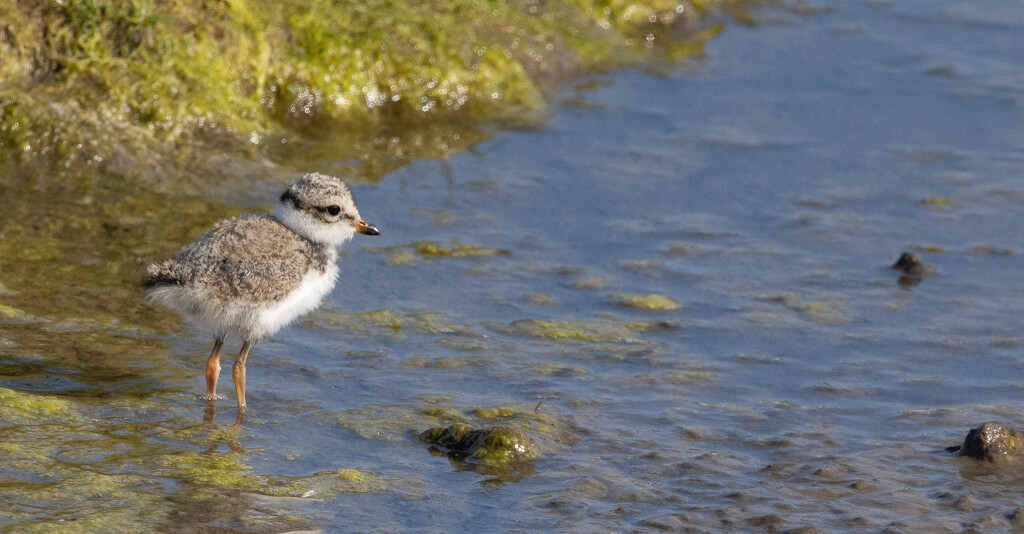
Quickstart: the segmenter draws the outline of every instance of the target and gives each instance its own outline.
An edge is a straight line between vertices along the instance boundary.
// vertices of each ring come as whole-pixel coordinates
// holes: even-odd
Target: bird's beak
[[[374,236],[380,235],[379,230],[374,226],[361,219],[354,223],[354,227],[356,231],[362,234]]]

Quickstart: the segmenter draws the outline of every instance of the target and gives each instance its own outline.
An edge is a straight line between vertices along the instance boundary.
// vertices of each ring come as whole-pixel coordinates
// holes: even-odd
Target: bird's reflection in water
[[[245,410],[240,408],[238,409],[235,422],[230,427],[222,429],[222,426],[216,422],[216,412],[217,414],[216,402],[212,400],[207,400],[204,409],[203,421],[208,425],[209,438],[211,442],[210,449],[199,454],[208,455],[213,455],[219,453],[219,447],[222,442],[226,444],[229,450],[236,453],[241,453],[245,452],[238,438],[239,433],[245,420]]]

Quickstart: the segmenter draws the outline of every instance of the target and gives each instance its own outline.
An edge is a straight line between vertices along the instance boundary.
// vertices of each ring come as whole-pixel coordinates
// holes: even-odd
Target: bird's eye
[[[327,206],[326,210],[331,216],[335,216],[339,214],[341,210],[341,208],[337,205],[332,205],[328,207]]]

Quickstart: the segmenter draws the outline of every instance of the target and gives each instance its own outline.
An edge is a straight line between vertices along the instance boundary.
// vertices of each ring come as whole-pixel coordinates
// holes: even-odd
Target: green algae
[[[422,241],[413,243],[414,250],[421,256],[427,258],[462,258],[496,256],[510,256],[511,252],[505,250],[480,246],[471,244],[449,243],[444,244],[428,241]]]
[[[941,246],[935,245],[918,245],[914,247],[922,252],[937,254],[945,253],[945,248]]]
[[[988,245],[976,245],[971,248],[970,253],[973,255],[994,256],[1001,257],[1010,257],[1015,255],[1015,251],[1012,249],[1003,247]]]
[[[671,297],[655,294],[615,294],[611,296],[619,306],[637,309],[656,311],[663,311],[676,310],[682,307]]]
[[[647,333],[652,332],[677,330],[679,326],[678,322],[667,320],[649,320],[645,321],[630,321],[626,323],[627,327],[636,332],[641,333]]]
[[[340,469],[335,472],[337,479],[341,481],[362,484],[364,484],[368,481],[378,478],[369,473],[364,472],[353,469]]]
[[[539,460],[542,456],[534,440],[520,430],[506,427],[495,427],[487,430],[478,447],[468,456],[472,459],[490,465],[505,465],[513,463],[529,462]]]
[[[539,411],[539,406],[536,407],[518,403],[491,407],[479,407],[472,410],[473,417],[483,421],[489,421],[498,419],[505,420],[515,420],[523,424],[530,425],[531,428],[536,428],[535,423],[540,423],[552,425],[557,423],[556,419],[546,414]]]
[[[453,226],[461,223],[461,219],[478,219],[482,214],[472,212],[462,211],[455,211],[444,209],[415,208],[410,210],[411,213],[421,216],[429,220],[433,226],[442,227]],[[461,138],[464,134],[455,134],[456,137]],[[482,139],[474,139],[474,141],[481,141]]]
[[[3,404],[30,408],[35,414],[15,422],[16,426],[0,429],[0,449],[4,453],[5,481],[0,487],[0,500],[6,503],[19,503],[16,507],[5,508],[4,531],[21,532],[145,531],[164,518],[168,510],[167,493],[153,490],[159,483],[149,475],[126,472],[118,459],[135,454],[144,459],[152,451],[146,446],[133,446],[112,436],[79,416],[72,417],[69,426],[67,414],[72,408],[66,402],[55,399],[20,401],[4,389]]]
[[[852,321],[854,316],[843,299],[827,293],[822,293],[812,298],[806,298],[793,293],[783,293],[779,294],[757,296],[758,300],[769,302],[777,302],[798,313],[807,320],[817,324],[828,326],[838,326],[846,324]]]
[[[558,341],[579,341],[597,343],[620,343],[624,342],[642,343],[633,336],[640,333],[663,327],[663,322],[647,321],[624,322],[609,320],[561,320],[519,319],[507,325],[491,325],[497,329],[506,333],[527,335],[533,337]]]
[[[383,405],[371,404],[359,409],[351,409],[324,415],[327,419],[333,421],[365,438],[393,442],[402,442],[414,429],[433,424],[447,424],[466,421],[466,417],[458,410],[451,410],[436,406],[392,405]]]
[[[468,367],[477,367],[494,363],[493,358],[489,358],[477,356],[442,356],[440,357],[415,357],[402,363],[406,367],[419,367],[437,369],[452,369]]]
[[[467,325],[444,322],[444,315],[438,312],[420,311],[403,312],[393,309],[388,308],[359,313],[319,312],[310,321],[322,327],[342,327],[350,334],[374,335],[384,333],[392,335],[405,335],[409,333],[443,334],[472,336],[476,335],[471,327]]]
[[[545,293],[528,293],[523,296],[524,301],[533,305],[542,306],[554,306],[558,304],[558,301],[550,295]]]
[[[554,362],[542,362],[530,366],[530,370],[535,373],[546,376],[558,376],[585,375],[591,372],[583,367]]]
[[[5,531],[30,532],[134,532],[163,531],[160,525],[175,519],[182,510],[208,524],[224,517],[233,517],[260,531],[277,531],[311,527],[310,521],[273,505],[271,501],[264,502],[256,513],[250,496],[333,499],[339,494],[393,491],[410,498],[422,496],[420,480],[409,477],[386,477],[356,469],[346,468],[300,476],[286,476],[255,473],[246,455],[234,452],[218,453],[209,445],[238,434],[239,428],[202,425],[191,421],[133,422],[76,420],[75,427],[33,417],[20,420],[10,427],[0,426],[0,453],[4,454],[5,474],[0,489],[0,501],[18,504],[14,507],[3,506]],[[62,411],[63,406],[34,407],[33,411],[45,414]],[[204,503],[220,502],[216,510],[207,510]],[[3,404],[8,405],[14,397],[4,391]]]
[[[0,389],[5,416],[0,425],[0,453],[4,454],[5,470],[0,491],[5,531],[30,532],[127,532],[162,531],[187,513],[190,524],[212,524],[226,517],[257,531],[283,531],[314,526],[307,518],[288,512],[295,504],[284,500],[282,509],[274,505],[275,498],[332,500],[341,494],[393,492],[406,498],[423,497],[422,481],[415,477],[391,477],[349,467],[297,476],[255,473],[245,453],[217,453],[215,444],[238,434],[238,427],[197,424],[194,420],[174,419],[153,423],[125,422],[121,416],[104,422],[67,417],[70,403],[52,398]],[[259,507],[253,507],[254,496],[263,496]],[[12,409],[19,414],[15,419],[6,416]],[[219,503],[215,510],[205,503]]]
[[[438,406],[440,407],[426,408],[422,409],[422,413],[426,416],[435,418],[439,420],[448,421],[460,421],[465,419],[460,410],[454,407],[446,406]]]
[[[422,315],[415,317],[400,314],[391,308],[372,311],[354,314],[332,313],[323,315],[323,319],[326,324],[342,325],[349,329],[356,331],[371,329],[389,330],[397,332],[412,325],[425,325],[433,324],[435,315]]]
[[[72,477],[56,482],[34,483],[19,482],[8,485],[4,492],[5,498],[25,503],[57,505],[52,509],[35,513],[22,509],[7,510],[4,532],[53,533],[106,532],[142,532],[150,530],[154,524],[164,519],[169,507],[162,497],[146,492],[147,486],[152,486],[152,480],[134,475],[106,475],[87,470],[82,470]]]
[[[599,290],[603,289],[607,286],[608,278],[604,276],[597,275],[593,276],[582,277],[574,281],[570,286],[575,289],[592,290]]]
[[[715,377],[714,373],[705,371],[691,370],[669,370],[639,375],[631,378],[628,382],[633,385],[639,387],[658,384],[668,384],[678,386],[689,386],[709,383]]]
[[[690,243],[680,242],[670,242],[665,255],[674,258],[692,258],[707,254],[709,251],[704,247]]]
[[[624,261],[620,264],[622,268],[636,273],[657,276],[661,273],[665,273],[664,261],[660,259],[648,259],[646,260],[630,260]]]
[[[194,483],[211,485],[227,488],[255,491],[261,487],[260,478],[252,476],[252,467],[242,462],[243,456],[236,454],[200,454],[194,451],[182,451],[172,454],[166,455],[158,460],[158,474],[180,480],[186,480]]]
[[[328,499],[339,493],[370,493],[386,491],[388,487],[387,481],[378,475],[356,469],[346,468],[303,476],[258,475],[252,473],[252,467],[241,462],[242,455],[228,453],[207,455],[188,452],[164,458],[165,473],[178,480],[185,480],[195,484],[214,486],[223,489],[239,490],[268,496],[283,497]]]
[[[439,337],[433,342],[437,347],[445,349],[474,352],[496,352],[503,346],[498,341],[475,333],[470,331],[468,326],[457,332],[460,335]]]
[[[478,429],[465,424],[457,423],[446,427],[434,427],[419,434],[418,438],[421,442],[439,446],[460,457],[492,467],[508,467],[541,459],[542,455],[535,441],[521,430],[505,426],[498,426]]]
[[[374,473],[351,468],[342,468],[336,470],[315,473],[311,475],[296,477],[268,476],[263,477],[263,483],[259,491],[260,494],[280,497],[334,499],[340,494],[375,493],[394,490],[401,491],[406,497],[416,497],[418,492],[407,490],[419,484],[416,480],[411,478],[389,479]]]
[[[24,317],[26,315],[25,312],[19,309],[9,306],[0,303],[0,315],[7,319],[15,319]]]
[[[402,250],[387,255],[385,262],[389,265],[403,265],[401,266],[413,265],[417,263],[419,258],[413,251],[407,250]]]
[[[20,424],[31,424],[54,423],[76,425],[83,423],[83,418],[73,403],[54,397],[25,393],[6,388],[0,388],[0,423],[11,425]]]
[[[491,419],[505,418],[526,415],[526,412],[514,408],[498,407],[493,408],[478,408],[474,410],[473,415],[478,418],[486,420]]]
[[[415,265],[419,259],[468,258],[502,256],[510,256],[511,252],[502,249],[485,247],[473,244],[464,244],[455,242],[443,243],[432,241],[418,241],[405,245],[386,247],[365,247],[365,251],[371,253],[383,253],[387,255],[385,261],[391,265]]]

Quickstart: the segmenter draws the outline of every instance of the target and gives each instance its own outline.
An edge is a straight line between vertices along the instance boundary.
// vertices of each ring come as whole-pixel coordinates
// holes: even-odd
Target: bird
[[[241,338],[242,346],[232,366],[232,375],[240,415],[246,408],[245,392],[246,360],[253,344],[277,331],[318,306],[322,298],[332,290],[338,278],[337,249],[358,233],[373,236],[381,234],[378,229],[361,218],[350,189],[338,178],[315,172],[304,175],[281,194],[273,214],[250,215],[221,221],[184,247],[171,259],[148,266],[142,281],[149,302],[163,305],[177,311],[194,330],[214,336],[214,344],[205,368],[207,402],[217,400],[216,388],[220,371],[220,353],[227,335]]]

